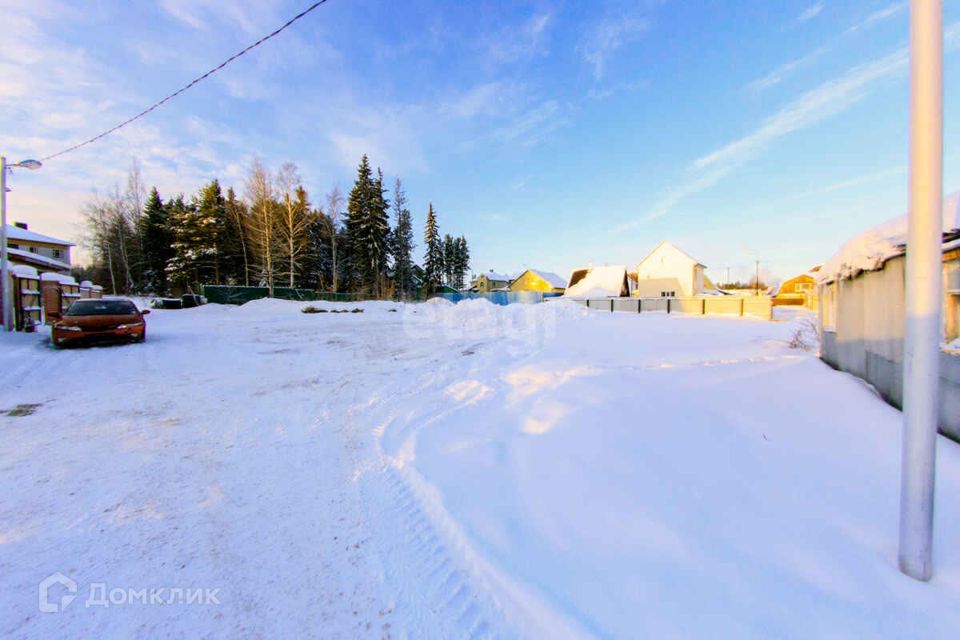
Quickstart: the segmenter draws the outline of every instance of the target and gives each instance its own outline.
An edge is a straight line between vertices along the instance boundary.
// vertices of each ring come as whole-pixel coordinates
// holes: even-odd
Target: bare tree
[[[327,218],[330,222],[331,228],[332,270],[332,283],[334,292],[338,291],[338,279],[337,236],[339,224],[339,218],[344,202],[344,198],[338,186],[336,186],[326,195],[326,210]]]
[[[275,268],[274,264],[276,215],[277,204],[274,198],[274,187],[272,178],[269,172],[258,159],[253,159],[249,169],[245,186],[245,194],[251,214],[251,241],[261,259],[262,272],[268,291],[268,296],[273,298]]]
[[[295,287],[295,277],[298,271],[298,263],[307,246],[310,221],[310,208],[306,192],[303,187],[295,164],[288,162],[283,164],[277,174],[276,185],[281,204],[279,231],[289,278],[289,287]]]

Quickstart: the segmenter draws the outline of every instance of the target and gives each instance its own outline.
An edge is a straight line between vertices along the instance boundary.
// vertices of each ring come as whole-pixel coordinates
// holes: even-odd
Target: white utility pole
[[[0,285],[2,285],[2,319],[4,331],[12,331],[13,327],[12,316],[12,299],[11,285],[8,268],[6,198],[7,189],[6,182],[7,166],[5,157],[0,156]]]
[[[909,218],[906,251],[906,295],[904,353],[902,453],[899,564],[902,573],[925,582],[933,576],[932,547],[936,446],[939,412],[939,346],[941,338],[942,202],[943,108],[943,45],[942,0],[910,0],[910,129]]]
[[[0,310],[5,331],[13,331],[12,290],[9,274],[6,203],[7,183],[7,172],[14,167],[32,170],[38,169],[43,165],[40,161],[29,159],[12,164],[8,164],[5,157],[0,156],[0,283],[2,283],[2,300],[0,300]]]

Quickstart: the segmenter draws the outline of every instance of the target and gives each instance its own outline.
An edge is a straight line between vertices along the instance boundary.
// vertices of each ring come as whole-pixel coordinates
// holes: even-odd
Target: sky
[[[49,161],[39,172],[17,171],[10,179],[8,215],[38,231],[82,242],[82,207],[95,195],[122,185],[133,160],[162,197],[191,192],[213,177],[242,191],[244,172],[255,157],[274,169],[294,161],[316,205],[334,185],[349,191],[362,153],[383,170],[389,184],[401,177],[419,234],[430,201],[438,213],[441,232],[468,237],[474,272],[539,268],[567,275],[572,268],[590,264],[637,264],[660,240],[669,240],[704,263],[714,280],[749,278],[758,259],[765,277],[786,278],[824,261],[851,235],[906,211],[908,132],[908,3],[890,0],[749,2],[644,0],[550,1],[330,0],[290,29],[139,121],[88,147]],[[0,1],[5,26],[0,62],[0,152],[12,160],[49,155],[121,122],[272,30],[310,4],[309,0]],[[945,8],[945,191],[960,189],[960,149],[956,143],[960,109],[960,1],[947,0]]]

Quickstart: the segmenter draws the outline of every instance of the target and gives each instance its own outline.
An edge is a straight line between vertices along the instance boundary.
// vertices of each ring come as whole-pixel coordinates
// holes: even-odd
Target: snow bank
[[[907,238],[908,216],[905,214],[870,229],[853,238],[842,246],[839,251],[830,258],[814,276],[818,284],[854,277],[862,271],[878,270],[888,259],[903,254]],[[960,192],[956,192],[944,199],[942,215],[942,229],[945,234],[960,230]]]

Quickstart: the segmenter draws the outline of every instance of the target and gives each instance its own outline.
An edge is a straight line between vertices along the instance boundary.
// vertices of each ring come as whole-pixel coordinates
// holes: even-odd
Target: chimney
[[[24,230],[28,230],[28,224],[23,222],[14,222],[15,226],[19,228]]]

